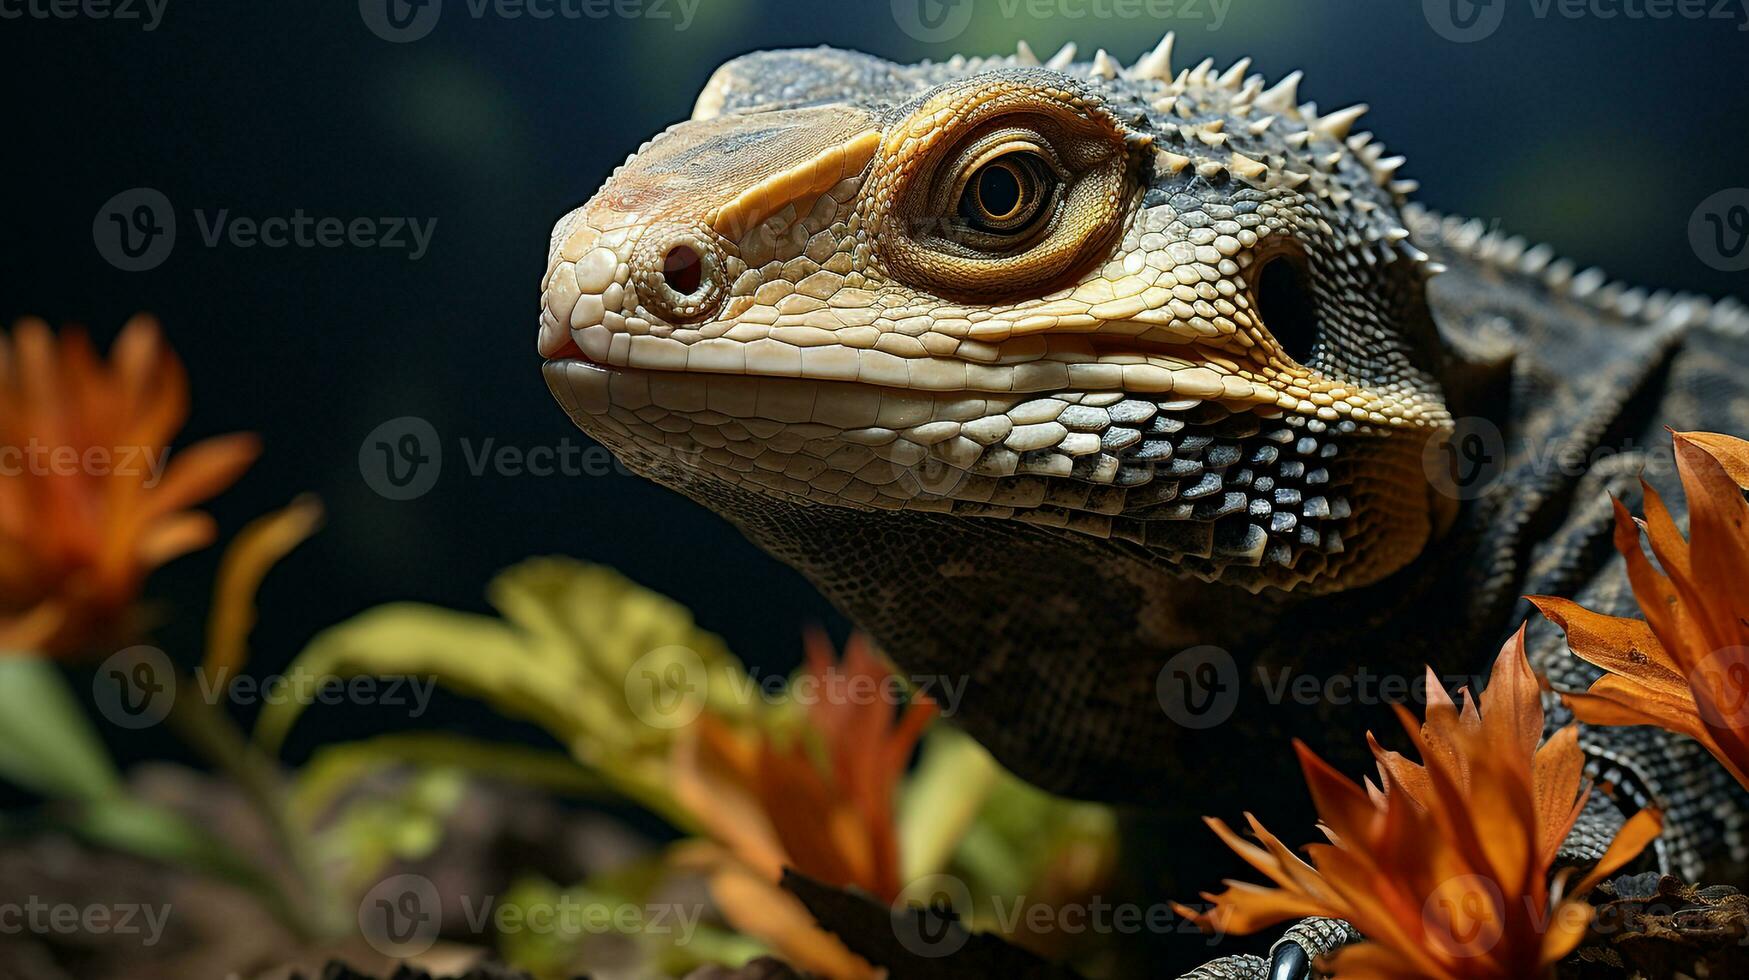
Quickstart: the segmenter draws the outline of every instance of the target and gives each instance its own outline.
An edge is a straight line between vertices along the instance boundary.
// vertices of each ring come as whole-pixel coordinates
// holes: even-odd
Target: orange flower
[[[0,334],[0,649],[73,655],[128,638],[132,611],[146,574],[167,561],[213,542],[216,531],[209,515],[184,509],[215,494],[235,481],[259,453],[257,439],[245,433],[208,439],[167,458],[167,447],[187,416],[188,396],[184,370],[150,318],[136,317],[125,326],[104,364],[82,331],[68,329],[57,339],[43,322],[29,318],[16,325],[10,340]]]
[[[1744,786],[1749,786],[1749,618],[1749,509],[1742,492],[1749,484],[1749,442],[1713,433],[1674,433],[1675,457],[1690,509],[1690,538],[1685,540],[1656,491],[1643,483],[1646,518],[1637,523],[1619,501],[1615,501],[1615,546],[1626,560],[1630,582],[1645,620],[1615,617],[1592,612],[1567,599],[1530,597],[1540,610],[1565,631],[1573,653],[1608,672],[1583,693],[1561,692],[1579,720],[1598,725],[1655,725],[1693,738],[1709,750]],[[1663,572],[1654,566],[1641,548],[1643,531]]]
[[[890,696],[897,682],[861,635],[852,638],[839,665],[824,634],[809,634],[806,666],[791,692],[807,706],[802,737],[783,742],[769,733],[740,731],[707,713],[675,750],[675,795],[720,846],[705,855],[716,899],[733,926],[768,943],[797,965],[832,978],[861,978],[879,974],[815,924],[803,905],[777,885],[786,866],[836,887],[858,887],[887,902],[901,893],[899,853],[893,815],[896,789],[918,740],[939,709],[927,696],[915,695],[900,715]]]
[[[1306,847],[1311,863],[1300,860],[1253,817],[1246,817],[1262,848],[1246,842],[1218,819],[1207,821],[1227,845],[1276,884],[1275,889],[1231,880],[1225,893],[1203,895],[1215,907],[1207,914],[1177,908],[1208,928],[1243,934],[1298,917],[1325,916],[1346,919],[1367,939],[1337,952],[1330,965],[1337,977],[1401,980],[1408,978],[1524,978],[1550,975],[1551,965],[1575,948],[1590,921],[1591,906],[1576,898],[1638,853],[1661,829],[1660,815],[1647,809],[1633,817],[1595,868],[1576,887],[1564,892],[1565,875],[1549,880],[1557,848],[1576,820],[1587,796],[1576,729],[1569,725],[1538,747],[1544,723],[1538,688],[1525,656],[1522,631],[1502,649],[1478,709],[1466,688],[1460,710],[1429,671],[1427,718],[1418,731],[1411,713],[1397,709],[1424,762],[1419,765],[1369,739],[1379,767],[1380,784],[1355,785],[1298,742],[1294,743],[1329,843]]]

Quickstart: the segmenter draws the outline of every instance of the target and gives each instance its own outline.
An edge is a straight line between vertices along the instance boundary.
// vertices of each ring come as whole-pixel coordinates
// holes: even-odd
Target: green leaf
[[[602,779],[564,754],[516,745],[488,742],[441,732],[409,732],[322,747],[299,772],[292,799],[292,810],[302,826],[310,826],[337,800],[361,780],[401,765],[427,769],[451,769],[479,776],[507,780],[561,794],[592,797],[609,791]]]
[[[64,826],[93,844],[228,881],[255,894],[279,920],[307,932],[306,917],[287,899],[275,881],[212,834],[192,824],[174,811],[125,796],[82,804],[68,814]]]
[[[718,637],[698,628],[684,606],[643,588],[608,569],[565,559],[533,559],[505,571],[490,584],[489,597],[504,614],[503,620],[408,602],[381,607],[320,633],[292,664],[287,676],[303,690],[312,678],[398,675],[431,678],[448,689],[484,700],[500,713],[536,723],[560,741],[577,761],[602,775],[619,791],[686,828],[692,821],[672,798],[666,764],[675,733],[707,703],[719,714],[740,718],[749,711],[751,681]],[[269,700],[257,723],[257,739],[271,748],[279,746],[304,707],[293,699]]]
[[[121,780],[98,735],[72,695],[58,666],[29,654],[0,652],[0,776],[48,797],[61,799],[94,800],[117,796],[122,792]]]
[[[340,869],[342,890],[360,894],[382,875],[391,862],[421,861],[441,846],[447,826],[468,787],[460,771],[452,769],[425,769],[387,791],[363,795],[346,803],[320,834],[319,841],[325,866]]]
[[[918,767],[905,782],[896,820],[900,840],[901,880],[910,881],[943,871],[978,816],[992,790],[1006,774],[987,751],[967,734],[940,724],[928,732]]]

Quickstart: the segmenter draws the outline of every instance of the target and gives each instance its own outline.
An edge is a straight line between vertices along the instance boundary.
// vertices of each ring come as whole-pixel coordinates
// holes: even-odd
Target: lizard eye
[[[970,119],[964,136],[894,160],[894,219],[883,228],[877,244],[891,271],[901,280],[951,296],[1019,295],[1063,281],[1087,264],[1119,229],[1134,175],[1123,134],[1100,120],[1068,112],[1050,103],[1040,103],[985,119]],[[921,119],[932,115],[927,108],[918,112]]]
[[[976,232],[995,235],[1023,235],[1044,212],[1047,200],[1053,196],[1059,184],[1047,161],[1038,153],[1028,150],[1019,150],[1004,153],[975,167],[969,174],[960,193],[958,214]]]

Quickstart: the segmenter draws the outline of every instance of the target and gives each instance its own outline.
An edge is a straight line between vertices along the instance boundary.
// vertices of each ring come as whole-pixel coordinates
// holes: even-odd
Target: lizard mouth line
[[[832,344],[800,348],[771,338],[742,341],[712,338],[685,343],[664,337],[611,333],[600,326],[574,330],[563,344],[541,349],[548,364],[573,362],[609,372],[634,371],[676,376],[757,378],[790,381],[839,382],[861,387],[942,395],[1036,396],[1062,392],[1119,392],[1221,402],[1235,409],[1298,411],[1314,415],[1321,406],[1237,372],[1230,360],[1189,346],[1072,336],[1022,352],[1009,348],[990,362],[945,356],[898,356],[885,351]]]

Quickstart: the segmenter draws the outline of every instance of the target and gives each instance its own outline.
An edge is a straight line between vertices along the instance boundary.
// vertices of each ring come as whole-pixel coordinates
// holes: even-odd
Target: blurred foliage
[[[736,713],[735,684],[746,684],[746,674],[716,636],[697,628],[685,607],[638,586],[611,570],[566,559],[532,559],[497,576],[487,590],[502,619],[410,603],[385,605],[319,634],[286,672],[289,684],[299,677],[343,678],[361,675],[432,676],[444,687],[485,701],[504,715],[533,722],[552,734],[579,762],[611,783],[620,793],[685,828],[691,821],[672,801],[665,770],[675,730],[645,723],[631,703],[638,695],[669,702],[663,711],[681,719],[706,699]],[[258,719],[256,735],[265,746],[277,747],[306,706],[288,698],[267,707]]]

